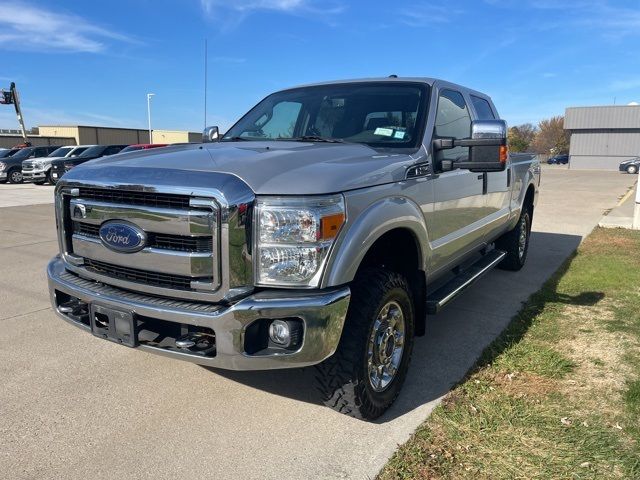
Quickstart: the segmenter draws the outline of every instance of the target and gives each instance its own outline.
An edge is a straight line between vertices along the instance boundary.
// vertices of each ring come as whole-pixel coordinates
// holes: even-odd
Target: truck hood
[[[84,170],[84,176],[90,173],[86,170],[108,168],[112,174],[115,167],[122,167],[124,177],[128,169],[144,168],[151,169],[169,169],[198,172],[216,172],[234,175],[244,181],[256,194],[299,195],[333,193],[404,180],[407,166],[417,161],[411,155],[404,153],[380,152],[365,145],[279,141],[281,142],[258,142],[248,141],[169,147],[119,154],[87,162],[76,168]]]

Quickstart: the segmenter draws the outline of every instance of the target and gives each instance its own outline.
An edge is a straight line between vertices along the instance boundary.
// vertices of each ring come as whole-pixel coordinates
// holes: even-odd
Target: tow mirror
[[[220,140],[220,136],[219,129],[217,126],[212,126],[205,128],[203,132],[203,139],[202,137],[203,143],[219,142],[218,141]]]
[[[441,150],[459,147],[469,147],[469,161],[451,162],[451,168],[445,169],[460,168],[468,169],[473,172],[495,172],[505,170],[508,156],[507,141],[507,123],[502,120],[478,120],[471,123],[470,137],[465,139],[443,138],[435,139],[433,143],[434,150]]]

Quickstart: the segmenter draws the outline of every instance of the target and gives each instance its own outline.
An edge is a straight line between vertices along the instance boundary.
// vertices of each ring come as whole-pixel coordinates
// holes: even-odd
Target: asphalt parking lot
[[[638,178],[617,173],[544,168],[527,267],[519,273],[493,271],[444,312],[428,319],[428,334],[416,342],[411,369],[403,392],[392,409],[374,424],[342,416],[318,404],[313,388],[313,369],[241,373],[216,371],[126,348],[96,338],[59,320],[50,310],[45,273],[46,262],[57,252],[52,204],[11,204],[32,187],[51,199],[51,187],[0,185],[0,262],[3,271],[0,280],[0,471],[10,479],[55,478],[75,479],[122,478],[207,478],[244,479],[373,478],[399,443],[404,442],[448,390],[465,374],[485,346],[503,329],[522,304],[549,277]]]

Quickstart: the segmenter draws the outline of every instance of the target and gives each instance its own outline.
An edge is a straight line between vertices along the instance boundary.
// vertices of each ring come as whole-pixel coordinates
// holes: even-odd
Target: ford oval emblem
[[[141,229],[134,225],[127,222],[114,220],[106,222],[99,228],[99,235],[102,242],[106,247],[116,252],[129,253],[136,252],[144,248],[146,241],[146,235]]]

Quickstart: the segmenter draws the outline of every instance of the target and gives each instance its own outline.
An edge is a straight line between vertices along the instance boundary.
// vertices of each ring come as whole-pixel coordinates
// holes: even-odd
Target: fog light
[[[274,320],[269,327],[269,336],[271,340],[278,345],[286,347],[290,344],[291,338],[291,333],[289,324],[285,321],[281,320]]]

